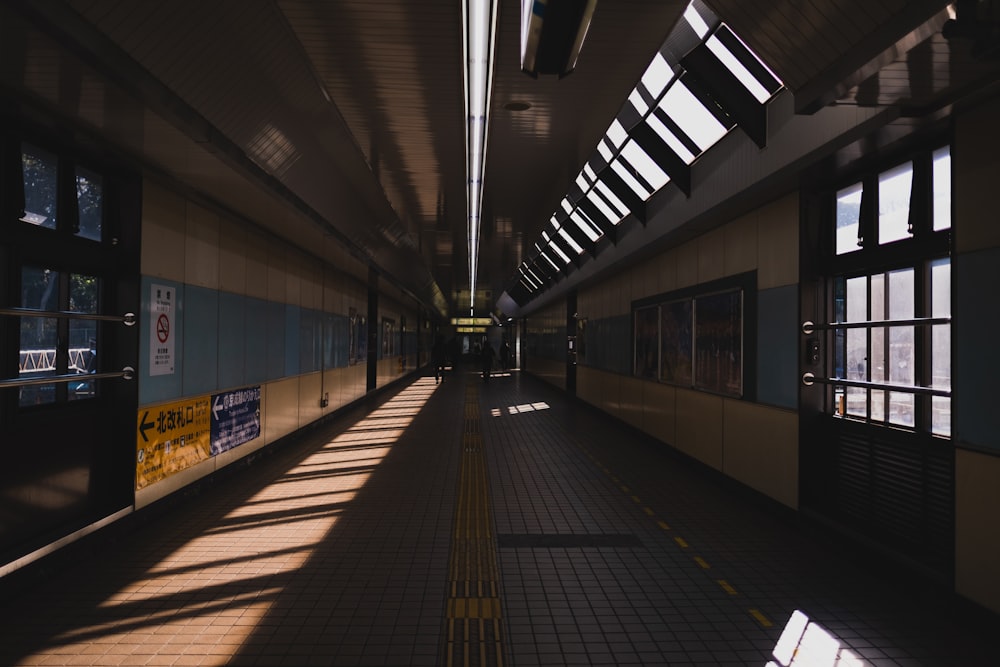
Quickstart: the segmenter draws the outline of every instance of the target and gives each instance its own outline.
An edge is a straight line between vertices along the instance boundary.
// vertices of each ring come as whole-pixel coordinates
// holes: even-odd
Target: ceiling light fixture
[[[465,58],[464,68],[465,90],[467,179],[467,230],[470,288],[470,311],[474,312],[478,265],[479,239],[489,112],[495,45],[498,0],[466,0],[463,4],[463,39]]]

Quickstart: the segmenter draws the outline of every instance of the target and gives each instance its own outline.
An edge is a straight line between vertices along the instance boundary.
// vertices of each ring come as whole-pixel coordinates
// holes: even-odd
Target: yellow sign
[[[456,333],[463,334],[485,334],[488,328],[484,326],[481,327],[471,326],[460,326],[456,328]]]
[[[488,317],[460,317],[451,319],[451,324],[457,326],[490,326],[492,323],[492,319]]]
[[[143,408],[138,411],[137,427],[136,490],[140,489],[210,457],[211,416],[209,395],[192,399]]]

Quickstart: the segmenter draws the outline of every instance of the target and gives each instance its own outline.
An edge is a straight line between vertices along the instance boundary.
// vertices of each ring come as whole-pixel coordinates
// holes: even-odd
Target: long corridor
[[[729,486],[647,438],[521,373],[495,374],[488,383],[461,368],[438,382],[421,376],[296,437],[168,506],[127,533],[92,540],[71,565],[63,565],[0,603],[0,664],[9,665],[760,665],[998,665],[992,618],[968,611],[921,580],[909,578],[799,526],[787,515]]]

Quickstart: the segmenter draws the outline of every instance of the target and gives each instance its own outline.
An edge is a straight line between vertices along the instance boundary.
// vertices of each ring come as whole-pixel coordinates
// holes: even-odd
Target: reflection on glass
[[[58,160],[55,155],[25,143],[22,147],[22,162],[24,197],[24,214],[20,217],[20,221],[50,229],[56,229]]]
[[[857,183],[838,192],[836,196],[836,254],[840,255],[858,250],[860,246],[859,223],[862,192],[862,183]]]
[[[889,309],[888,318],[893,320],[904,319],[912,319],[914,315],[914,270],[911,268],[888,272],[889,302]]]
[[[951,228],[951,170],[950,147],[943,147],[933,153],[933,229],[937,231]]]
[[[688,299],[661,305],[661,380],[690,387],[692,381],[692,301]]]
[[[912,182],[912,162],[908,162],[879,175],[879,245],[910,237],[911,233],[909,226],[909,213]]]
[[[659,310],[656,306],[637,310],[635,314],[635,344],[634,375],[641,378],[656,379],[658,367],[658,338]]]
[[[694,307],[695,318],[695,387],[724,394],[738,396],[742,395],[742,291],[734,291],[696,298]]]
[[[76,235],[96,241],[101,241],[103,214],[103,199],[102,176],[81,167],[76,167],[76,182],[79,228]]]
[[[96,321],[82,320],[69,320],[69,372],[86,373],[95,373],[97,369],[97,355],[98,329]],[[99,312],[99,280],[95,277],[71,273],[69,282],[70,290],[69,310],[76,312],[95,314]],[[96,390],[96,383],[91,380],[68,383],[68,400],[74,400],[94,397]]]
[[[53,318],[23,317],[20,322],[19,377],[30,378],[56,374],[56,355],[58,336],[57,320]],[[23,267],[21,279],[21,307],[53,311],[58,310],[59,286],[59,272],[35,267]],[[55,402],[55,384],[25,386],[19,389],[19,405],[24,406],[45,404]]]

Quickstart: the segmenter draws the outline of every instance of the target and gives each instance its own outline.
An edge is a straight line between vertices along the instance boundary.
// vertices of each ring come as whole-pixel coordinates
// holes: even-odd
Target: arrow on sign
[[[215,397],[212,409],[213,415],[217,422],[219,418],[218,412],[224,407],[221,403],[221,394]]]
[[[144,442],[148,442],[149,440],[146,434],[147,430],[155,426],[155,422],[145,422],[150,412],[145,411],[139,425],[139,430]]]

